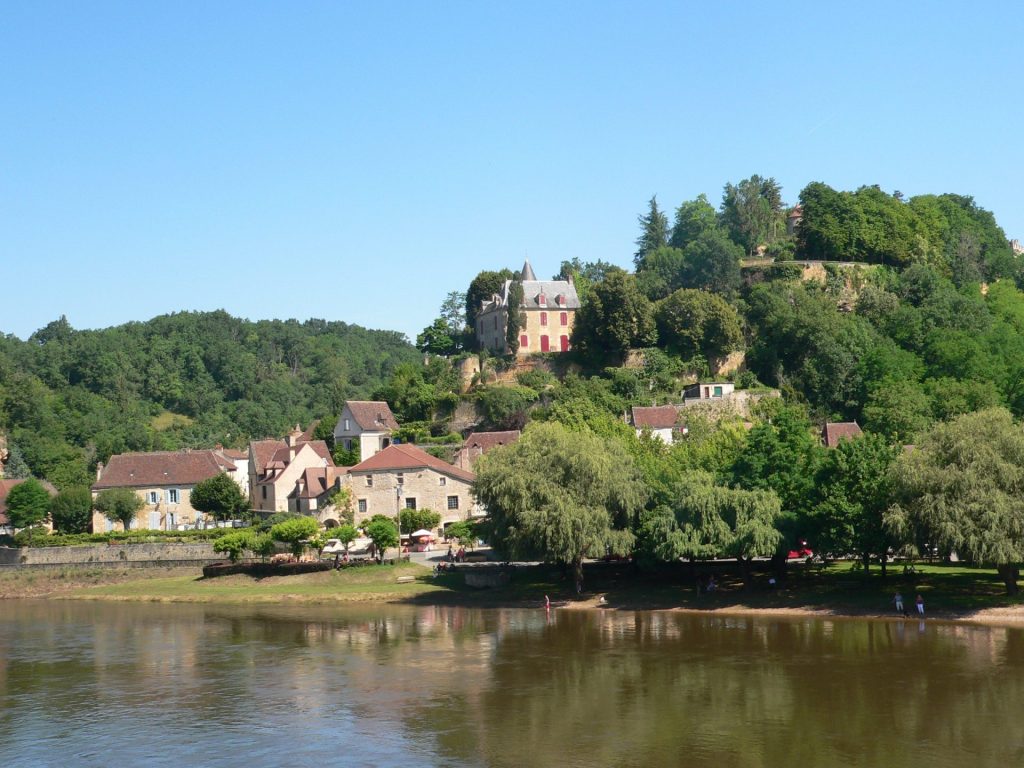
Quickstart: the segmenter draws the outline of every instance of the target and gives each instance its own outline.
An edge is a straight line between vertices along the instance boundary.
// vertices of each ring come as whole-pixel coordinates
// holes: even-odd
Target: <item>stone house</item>
[[[355,519],[357,524],[379,514],[394,518],[400,509],[429,509],[440,514],[442,518],[442,526],[482,514],[472,494],[471,487],[474,477],[472,472],[447,463],[410,444],[393,444],[365,461],[349,468],[346,479],[352,491],[356,506]]]
[[[250,481],[252,506],[254,510],[267,513],[300,511],[303,504],[299,497],[300,485],[308,468],[321,470],[335,466],[325,441],[319,440],[307,440],[301,430],[297,427],[282,440],[263,440],[250,443],[249,452]]]
[[[479,458],[494,448],[516,442],[522,434],[519,430],[509,430],[511,431],[473,432],[468,436],[454,458],[453,464],[461,469],[471,471]]]
[[[126,488],[133,490],[145,503],[129,527],[137,529],[175,530],[204,521],[204,514],[194,509],[190,503],[191,492],[198,483],[222,473],[227,473],[241,485],[237,466],[220,450],[185,450],[183,451],[116,454],[110,457],[107,464],[99,463],[97,467],[97,479],[91,488],[94,499],[103,489]],[[93,512],[93,532],[101,532],[122,529],[122,523],[113,523],[100,512]]]
[[[576,312],[581,305],[574,285],[571,281],[551,280],[537,280],[530,263],[526,260],[520,274],[523,290],[523,298],[519,310],[526,320],[519,333],[519,356],[540,352],[568,352]],[[480,346],[500,354],[507,354],[509,350],[506,337],[509,314],[509,295],[513,280],[507,280],[500,294],[495,294],[488,300],[483,301],[476,322],[475,333]]]
[[[392,434],[399,426],[387,402],[381,401],[346,401],[333,432],[336,447],[341,447],[350,451],[358,445],[361,462],[391,445]]]

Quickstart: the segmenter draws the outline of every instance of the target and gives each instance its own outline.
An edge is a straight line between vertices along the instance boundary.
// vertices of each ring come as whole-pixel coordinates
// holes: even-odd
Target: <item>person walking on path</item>
[[[904,607],[902,594],[898,590],[893,599],[897,613],[906,616],[906,612]]]
[[[925,614],[925,610],[923,597],[919,594],[917,594],[916,599],[916,604],[918,615],[923,618]]]

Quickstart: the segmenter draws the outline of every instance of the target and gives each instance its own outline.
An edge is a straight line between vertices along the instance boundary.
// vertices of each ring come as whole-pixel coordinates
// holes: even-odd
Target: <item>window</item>
[[[343,440],[344,449],[351,452],[353,443],[352,439],[347,438]]]
[[[546,306],[546,297],[544,293],[540,293],[537,298],[537,302],[539,306]]]
[[[179,489],[170,489],[167,491],[168,497],[168,502],[172,504],[179,504]]]
[[[558,294],[556,301],[559,306],[566,306],[566,294]]]
[[[540,338],[541,352],[548,352],[550,349],[550,341],[548,335],[542,335]]]
[[[568,312],[560,312],[560,323],[563,327],[568,325]]]
[[[447,496],[447,508],[450,510],[459,510],[459,498],[457,495]]]
[[[520,349],[528,349],[529,347],[528,337],[525,333],[520,336]]]
[[[443,476],[439,477],[439,485],[442,486],[446,486],[446,482],[447,478]]]
[[[563,353],[569,351],[569,337],[566,335],[560,335],[560,348]]]
[[[350,420],[346,418],[345,420],[344,418],[344,431],[348,432],[349,430],[350,432]]]
[[[371,475],[366,475],[365,478],[365,486],[368,487],[373,487],[373,476]]]
[[[149,491],[147,495],[147,500],[149,504],[155,504],[159,503],[160,499],[160,491]]]
[[[363,514],[367,513],[368,507],[367,500],[362,498],[358,500],[357,505],[359,514]]]
[[[540,312],[540,322],[541,326],[547,326],[548,322],[548,314],[545,312]]]
[[[714,388],[714,392],[713,396],[717,398],[719,398],[723,396],[723,388],[720,386],[715,386]]]
[[[411,510],[416,510],[417,506],[416,497],[406,497],[405,502],[405,508]]]
[[[402,473],[397,473],[397,483],[399,486],[404,485],[404,474]]]

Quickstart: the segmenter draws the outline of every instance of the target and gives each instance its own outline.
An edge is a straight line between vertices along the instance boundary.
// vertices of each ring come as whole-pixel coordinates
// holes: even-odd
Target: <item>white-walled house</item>
[[[364,461],[391,445],[393,432],[398,429],[398,424],[387,402],[381,401],[346,401],[334,430],[335,446],[351,451],[358,446],[360,461]]]

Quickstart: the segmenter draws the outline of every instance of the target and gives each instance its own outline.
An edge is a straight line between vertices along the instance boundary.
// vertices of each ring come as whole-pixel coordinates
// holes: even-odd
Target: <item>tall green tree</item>
[[[510,354],[514,356],[518,353],[520,342],[520,332],[525,326],[525,315],[522,309],[524,294],[522,280],[516,277],[512,281],[509,287],[506,324],[506,343]]]
[[[937,424],[919,440],[915,450],[901,458],[896,467],[895,482],[898,503],[887,516],[887,522],[898,537],[923,541],[946,551],[955,551],[962,561],[995,565],[1010,595],[1018,593],[1019,566],[1024,559],[1024,431],[1005,408],[994,408],[963,415],[950,422]]]
[[[21,482],[9,491],[7,497],[7,514],[14,529],[29,528],[29,536],[31,541],[31,529],[46,520],[50,505],[50,495],[40,482],[32,477]]]
[[[762,419],[750,431],[745,444],[738,454],[732,469],[732,481],[736,487],[751,490],[773,490],[780,499],[782,513],[776,524],[783,535],[777,555],[807,536],[810,525],[808,520],[815,475],[821,451],[805,411],[797,406],[784,404],[778,401],[767,401],[763,406]]]
[[[718,225],[718,216],[716,210],[710,203],[706,195],[702,193],[695,200],[683,202],[676,210],[669,243],[673,248],[683,249],[702,235],[716,229]]]
[[[730,183],[726,184],[723,195],[721,220],[735,242],[741,244],[748,254],[754,254],[759,246],[769,244],[778,238],[780,233],[785,232],[781,198],[781,189],[775,180],[754,175],[734,185]]]
[[[776,493],[767,490],[748,491],[715,485],[711,475],[701,472],[691,472],[674,485],[667,504],[641,516],[640,540],[642,548],[656,560],[671,561],[681,559],[736,558],[746,585],[750,586],[752,577],[751,566],[754,558],[774,555],[783,539],[775,524],[781,515],[780,503]]]
[[[198,483],[192,490],[190,496],[190,504],[194,509],[211,515],[218,520],[228,520],[243,517],[248,511],[250,507],[248,500],[237,483],[224,473],[220,473]]]
[[[604,281],[594,286],[586,303],[577,311],[573,333],[573,345],[586,355],[596,359],[622,360],[629,349],[652,345],[656,339],[656,329],[651,302],[639,291],[634,277],[621,270],[610,270]]]
[[[490,451],[478,462],[473,494],[488,510],[490,522],[489,541],[502,556],[517,559],[538,558],[570,567],[579,586],[583,582],[582,563],[585,558],[603,556],[606,552],[629,553],[634,541],[632,529],[646,500],[646,489],[630,455],[616,442],[601,439],[589,431],[571,431],[557,423],[531,424],[516,443]]]
[[[54,529],[61,533],[86,533],[90,530],[92,519],[92,497],[89,488],[82,486],[68,488],[60,492],[51,500],[49,513]]]
[[[708,359],[742,348],[743,339],[741,319],[736,309],[719,296],[705,291],[686,289],[681,289],[656,304],[655,315],[660,343],[675,351],[686,360],[701,355]]]
[[[126,488],[111,488],[99,492],[93,503],[94,508],[106,516],[110,521],[122,523],[125,532],[130,530],[136,515],[144,506],[143,500],[133,490]]]
[[[683,287],[707,290],[718,293],[731,293],[740,286],[740,263],[743,253],[741,248],[734,243],[721,231],[713,230],[700,235],[688,245],[684,252],[684,260],[680,283]]]
[[[836,447],[825,452],[816,473],[814,485],[814,505],[811,512],[809,536],[813,538],[816,550],[843,555],[854,552],[859,555],[867,573],[872,555],[878,557],[884,578],[890,548],[899,543],[884,523],[884,517],[892,502],[892,469],[901,452],[901,448],[891,446],[882,435],[867,433],[858,438],[841,440]]]
[[[637,268],[642,266],[648,254],[668,244],[668,220],[666,214],[660,210],[655,195],[649,200],[647,213],[637,216],[641,231],[636,241],[637,249],[634,255],[634,262]]]

